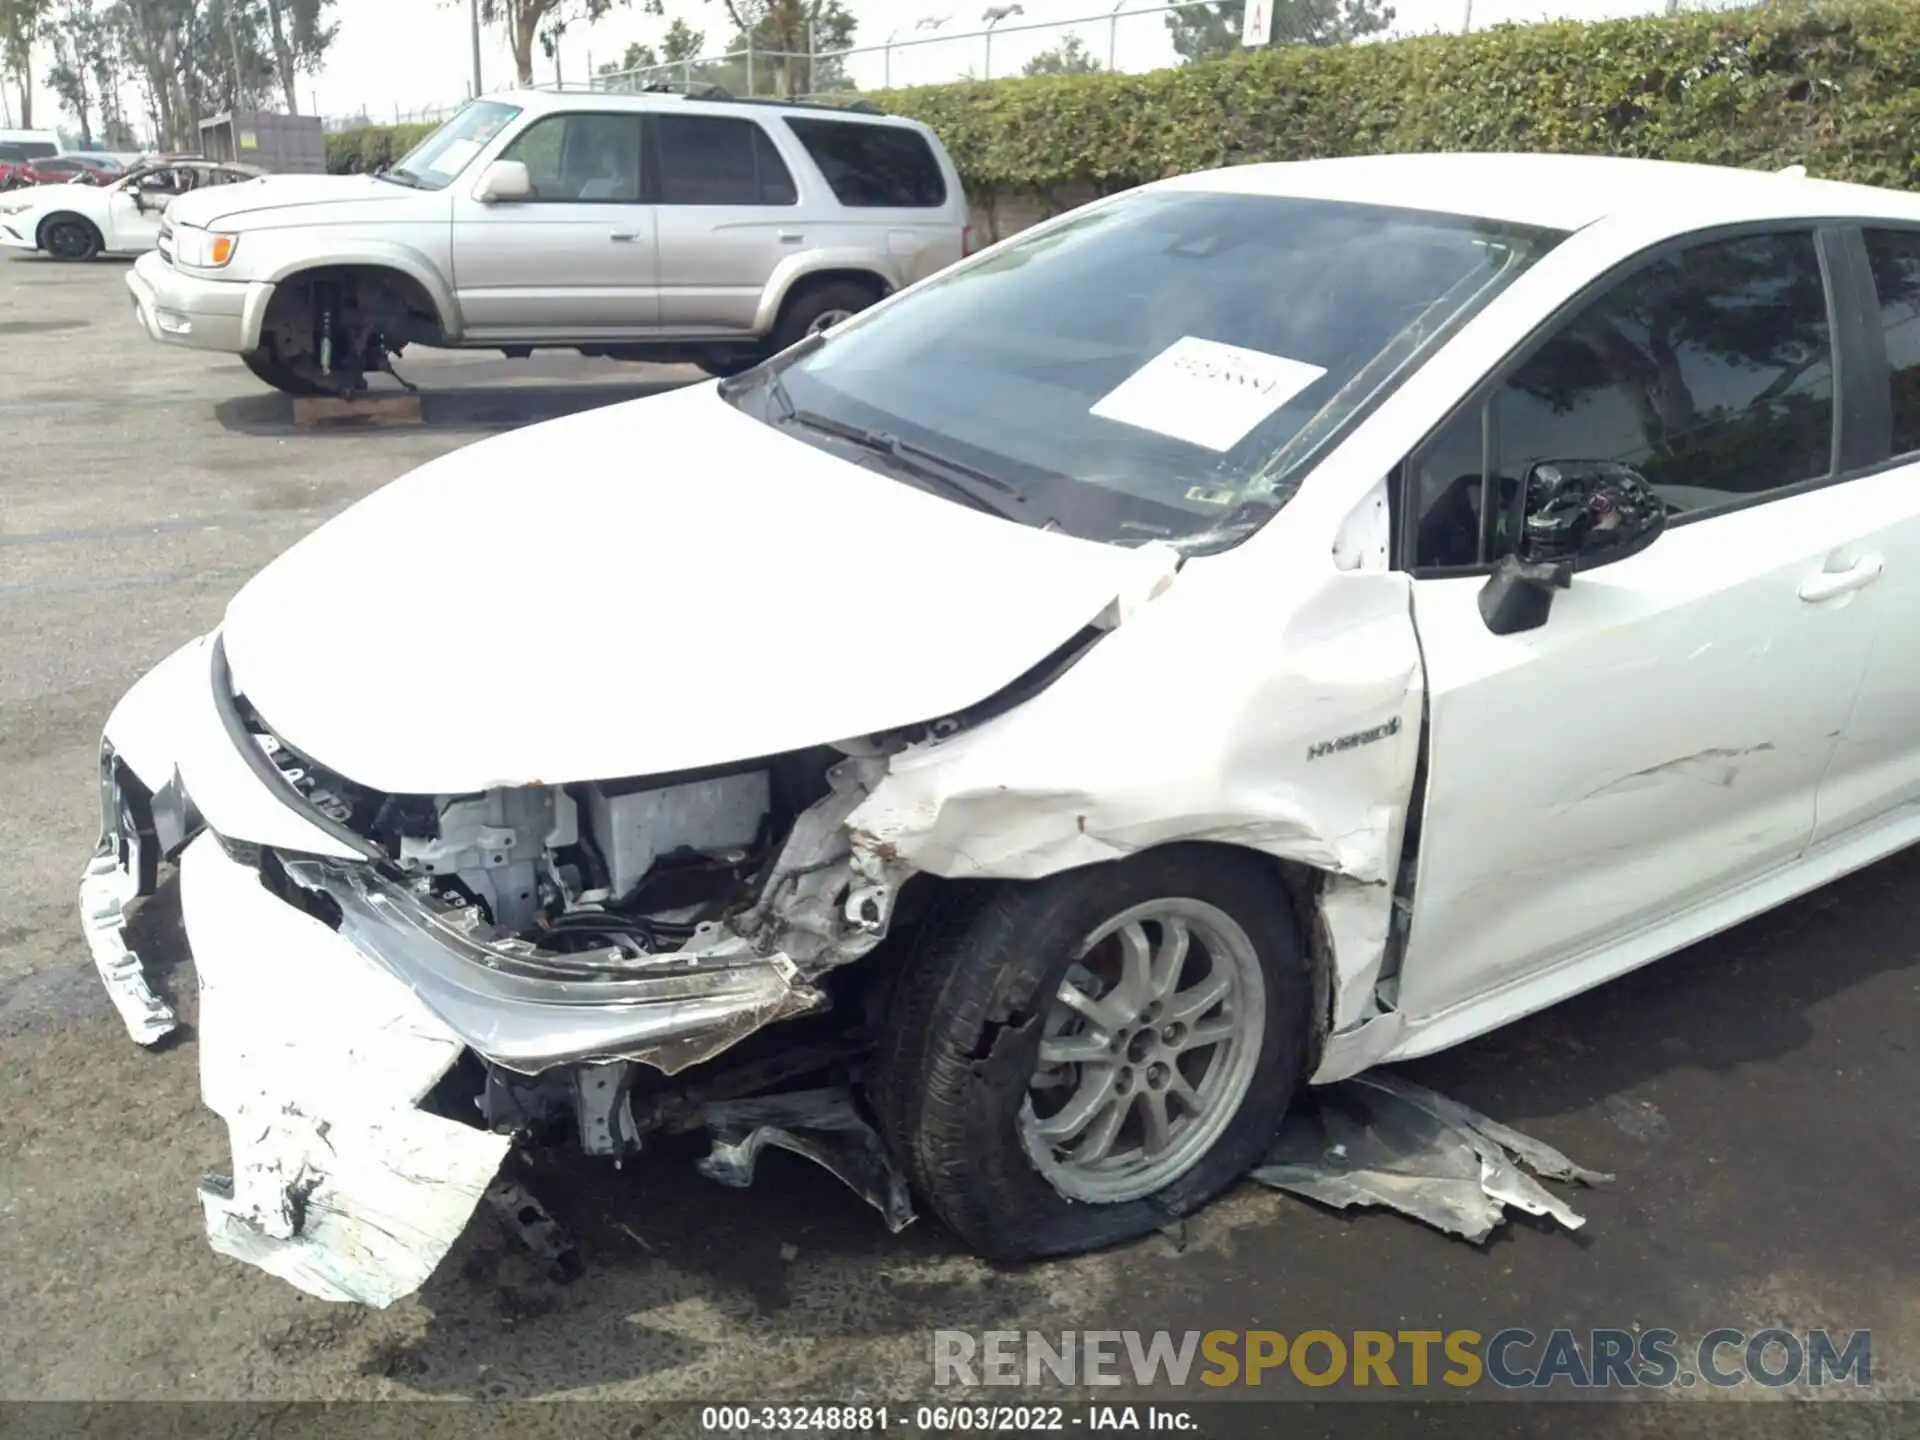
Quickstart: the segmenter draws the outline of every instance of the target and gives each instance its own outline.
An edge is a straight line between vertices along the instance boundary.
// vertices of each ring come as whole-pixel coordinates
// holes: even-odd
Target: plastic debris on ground
[[[760,1152],[769,1145],[804,1157],[826,1168],[880,1212],[891,1232],[900,1233],[914,1218],[906,1180],[888,1155],[882,1140],[860,1114],[848,1089],[830,1088],[712,1104],[703,1117],[712,1142],[711,1153],[697,1162],[701,1174],[733,1188],[749,1186]]]
[[[1383,1205],[1479,1244],[1504,1221],[1508,1205],[1532,1215],[1549,1215],[1568,1229],[1580,1229],[1585,1219],[1533,1177],[1598,1185],[1614,1177],[1582,1168],[1560,1152],[1429,1089],[1392,1075],[1371,1073],[1305,1093],[1290,1112],[1264,1162],[1250,1174],[1257,1182],[1337,1208]]]

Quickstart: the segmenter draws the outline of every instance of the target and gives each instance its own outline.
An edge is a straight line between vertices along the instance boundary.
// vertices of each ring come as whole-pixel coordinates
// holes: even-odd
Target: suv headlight
[[[222,268],[230,262],[237,249],[238,237],[231,235],[177,226],[174,237],[176,263],[196,268]]]

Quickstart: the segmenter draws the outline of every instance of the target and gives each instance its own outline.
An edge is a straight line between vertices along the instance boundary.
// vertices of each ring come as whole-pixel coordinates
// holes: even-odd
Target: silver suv
[[[291,394],[355,393],[409,344],[526,354],[545,347],[624,359],[691,363],[729,375],[959,259],[971,248],[965,196],[952,162],[930,129],[914,121],[823,106],[651,93],[524,91],[472,101],[390,168],[374,175],[278,176],[186,195],[172,203],[156,249],[127,276],[141,321],[154,340],[237,354],[261,380]]]

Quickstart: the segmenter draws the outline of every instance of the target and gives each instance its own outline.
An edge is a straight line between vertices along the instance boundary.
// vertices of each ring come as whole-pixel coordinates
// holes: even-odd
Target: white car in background
[[[0,247],[42,252],[62,260],[87,260],[103,254],[138,255],[154,249],[167,206],[181,194],[214,186],[245,183],[260,178],[263,172],[249,165],[201,160],[170,160],[136,168],[122,178],[104,186],[77,184],[42,185],[0,194]]]

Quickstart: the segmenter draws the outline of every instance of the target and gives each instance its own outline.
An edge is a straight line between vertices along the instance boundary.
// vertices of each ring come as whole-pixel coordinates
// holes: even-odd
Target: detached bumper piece
[[[111,1000],[133,1040],[144,1046],[155,1045],[177,1029],[177,1019],[172,1008],[152,991],[138,953],[128,945],[125,935],[125,907],[137,895],[137,882],[115,849],[96,854],[83,874],[79,894],[82,930],[95,966]]]
[[[152,795],[123,770],[110,746],[101,749],[99,778],[102,839],[79,882],[79,906],[82,932],[103,985],[133,1040],[144,1046],[154,1045],[178,1029],[173,1009],[153,991],[141,959],[126,938],[126,909],[132,901],[155,891],[159,864],[167,851],[177,848],[198,822],[176,780],[171,780]]]
[[[403,985],[314,918],[271,895],[256,872],[227,854],[212,834],[201,834],[181,856],[182,903],[200,983],[199,1042],[203,1101],[227,1121],[233,1156],[233,1175],[209,1179],[200,1192],[213,1248],[264,1269],[321,1298],[384,1307],[422,1285],[461,1233],[506,1156],[510,1139],[424,1112],[417,1105],[463,1053],[464,1042]]]
[[[1581,1228],[1585,1219],[1533,1177],[1593,1186],[1610,1182],[1613,1176],[1584,1169],[1557,1150],[1438,1093],[1395,1075],[1373,1072],[1312,1092],[1289,1113],[1271,1152],[1250,1178],[1270,1187],[1297,1194],[1334,1208],[1384,1206],[1480,1245],[1505,1221],[1508,1206],[1536,1216],[1550,1216],[1569,1231]]]

